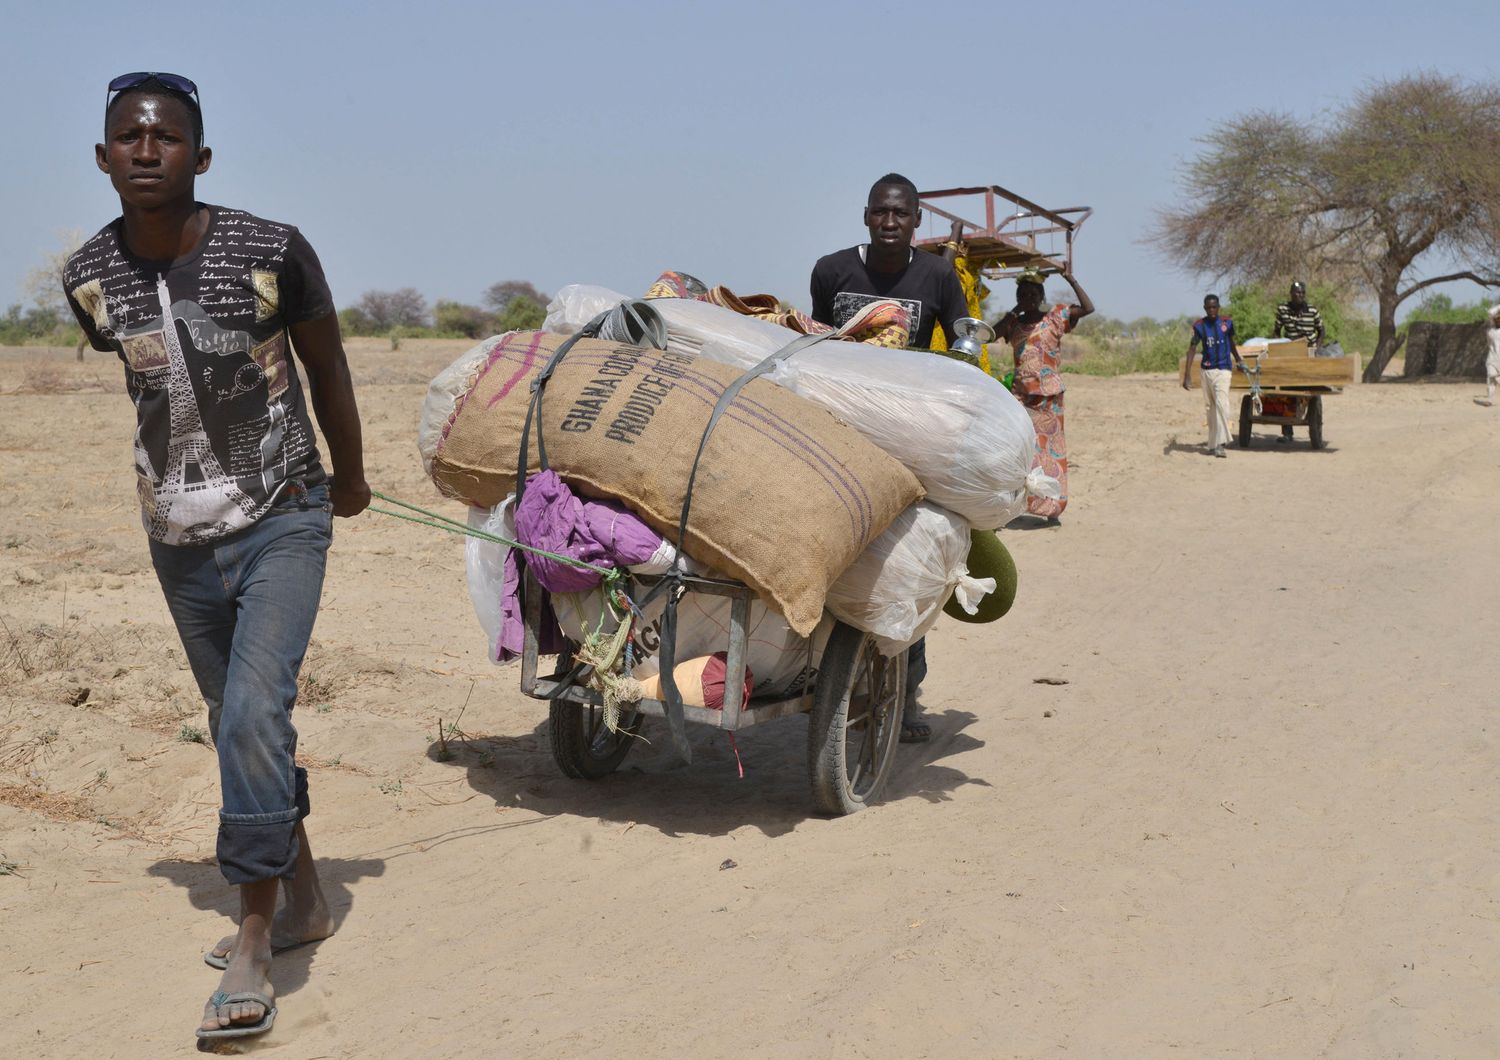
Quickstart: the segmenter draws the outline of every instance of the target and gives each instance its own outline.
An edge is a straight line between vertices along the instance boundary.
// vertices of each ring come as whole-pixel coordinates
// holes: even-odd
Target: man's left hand
[[[348,484],[334,477],[330,487],[330,495],[333,506],[333,514],[338,517],[353,517],[364,511],[371,504],[371,490],[367,482],[362,479]]]

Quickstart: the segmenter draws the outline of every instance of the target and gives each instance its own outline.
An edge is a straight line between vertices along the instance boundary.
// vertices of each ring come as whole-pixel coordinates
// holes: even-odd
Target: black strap
[[[536,439],[540,466],[544,471],[548,468],[541,422],[541,406],[546,384],[569,351],[582,339],[595,337],[611,311],[598,314],[560,345],[544,365],[530,384],[531,395],[518,446],[518,463],[515,484],[515,503],[519,505],[528,475],[529,455],[529,442],[534,421],[536,425]]]
[[[831,332],[800,336],[747,371],[726,387],[711,413],[696,453],[686,489],[679,523],[676,560],[646,599],[647,603],[666,589],[668,595],[659,633],[659,675],[669,732],[674,747],[686,762],[691,762],[691,750],[686,737],[683,703],[673,672],[675,665],[675,639],[678,605],[686,590],[683,580],[684,546],[697,470],[710,437],[724,413],[748,383],[765,374],[782,361],[796,353],[833,336]]]
[[[542,396],[547,382],[563,358],[580,339],[595,334],[608,312],[598,315],[558,347],[530,385],[531,395],[518,445],[518,464],[514,487],[514,505],[518,508],[524,492],[529,465],[529,440],[533,423],[536,423],[537,446],[540,465],[544,470],[548,467],[540,418]],[[524,615],[525,607],[527,553],[523,550],[514,550],[519,578],[518,601]]]
[[[706,425],[691,469],[680,519],[677,546],[680,559],[684,545],[692,498],[698,467],[711,435],[723,414],[746,385],[753,380],[767,373],[779,363],[794,354],[834,336],[833,331],[800,336],[763,360],[740,376],[725,389],[715,406]]]

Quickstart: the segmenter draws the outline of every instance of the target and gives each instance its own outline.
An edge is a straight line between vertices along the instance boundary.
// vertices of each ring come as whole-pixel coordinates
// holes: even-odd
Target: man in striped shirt
[[[1324,327],[1321,315],[1317,308],[1307,303],[1305,284],[1297,280],[1290,286],[1289,301],[1278,305],[1275,314],[1274,337],[1289,339],[1306,339],[1310,352],[1314,352],[1324,343]],[[1282,436],[1278,441],[1282,444],[1290,443],[1293,435],[1292,426],[1283,425]]]
[[[1315,351],[1324,342],[1324,327],[1319,310],[1307,303],[1305,285],[1298,280],[1291,285],[1289,301],[1278,305],[1275,316],[1274,337],[1290,339],[1307,339],[1310,350]]]

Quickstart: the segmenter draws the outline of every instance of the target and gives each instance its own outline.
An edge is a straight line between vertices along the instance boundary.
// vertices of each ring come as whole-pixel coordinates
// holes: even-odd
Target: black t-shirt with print
[[[968,315],[963,290],[952,264],[936,254],[914,250],[907,268],[894,274],[875,272],[867,267],[862,252],[866,247],[853,247],[824,256],[815,263],[811,279],[812,315],[814,320],[839,328],[871,301],[894,300],[904,304],[912,313],[912,327],[908,343],[909,348],[929,349],[931,345],[934,323],[941,322],[946,333],[952,336],[954,321]]]
[[[287,326],[332,314],[333,301],[315,252],[295,228],[218,206],[207,206],[211,223],[201,243],[189,256],[156,263],[135,257],[125,246],[121,219],[105,227],[71,256],[64,271],[64,287],[69,303],[95,350],[115,352],[125,365],[127,390],[137,409],[134,457],[144,526],[153,540],[175,545],[210,543],[253,524],[278,500],[290,480],[312,486],[325,480],[300,379],[291,359]]]

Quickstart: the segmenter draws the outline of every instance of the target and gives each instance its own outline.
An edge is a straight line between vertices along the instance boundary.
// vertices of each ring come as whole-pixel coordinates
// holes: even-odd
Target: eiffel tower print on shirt
[[[183,354],[165,279],[159,279],[157,288],[162,310],[162,335],[167,359],[167,383],[170,412],[170,439],[162,477],[150,509],[147,529],[151,538],[170,544],[186,545],[213,539],[254,521],[257,505],[220,466],[202,423],[193,382]],[[232,521],[236,511],[242,519]]]

